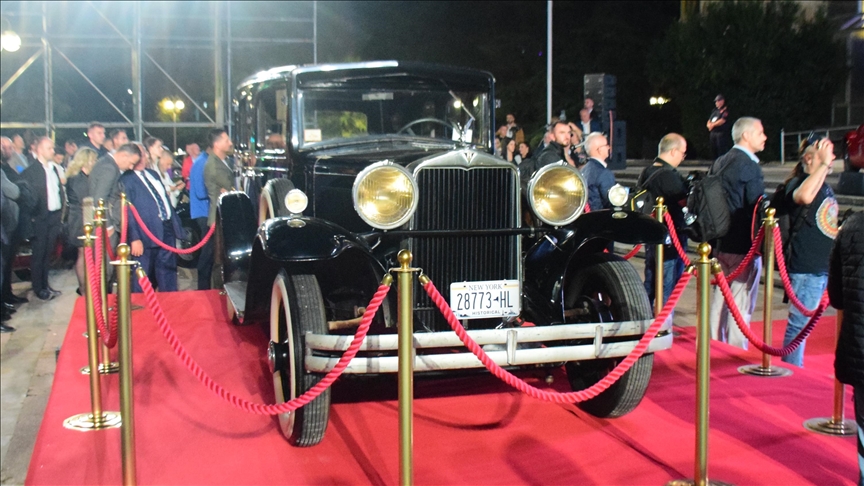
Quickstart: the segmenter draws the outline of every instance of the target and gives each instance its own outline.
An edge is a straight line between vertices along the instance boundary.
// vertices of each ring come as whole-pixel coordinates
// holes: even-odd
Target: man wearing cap
[[[712,112],[706,125],[710,133],[710,141],[713,152],[713,157],[715,160],[729,151],[731,147],[730,138],[731,125],[728,121],[728,108],[725,103],[725,99],[722,94],[718,94],[715,98],[715,108]]]

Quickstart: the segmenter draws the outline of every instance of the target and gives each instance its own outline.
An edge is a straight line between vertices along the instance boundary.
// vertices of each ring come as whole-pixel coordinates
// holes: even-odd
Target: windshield
[[[370,139],[385,136],[432,139],[462,142],[487,147],[490,120],[488,93],[480,91],[452,91],[442,87],[438,90],[420,89],[399,89],[377,90],[344,88],[334,89],[302,89],[299,94],[301,124],[300,133],[301,146],[305,146],[366,138]]]

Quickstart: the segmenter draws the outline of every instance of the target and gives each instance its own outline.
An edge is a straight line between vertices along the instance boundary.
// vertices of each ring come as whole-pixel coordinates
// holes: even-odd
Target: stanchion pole
[[[666,484],[670,486],[694,485],[701,486],[713,485],[720,486],[728,483],[708,479],[709,404],[710,376],[710,342],[711,338],[709,317],[710,313],[710,282],[712,273],[716,274],[722,271],[719,264],[709,258],[711,247],[708,243],[702,242],[698,247],[699,259],[696,264],[697,278],[697,337],[696,341],[697,355],[696,369],[697,375],[696,428],[696,448],[694,474],[694,480],[675,480]]]
[[[85,431],[119,427],[121,423],[121,415],[117,412],[106,412],[102,410],[102,401],[100,377],[100,373],[92,373],[90,377],[91,413],[78,414],[67,419],[63,422],[64,427],[74,430]],[[89,272],[85,272],[85,296],[87,325],[89,369],[97,368],[99,363],[99,342],[92,291],[90,284]],[[83,241],[85,249],[93,246],[92,225],[88,224],[84,226],[84,236],[79,238]]]
[[[857,434],[857,425],[855,421],[845,419],[845,385],[835,378],[834,390],[833,415],[829,418],[816,418],[807,420],[803,424],[805,428],[811,431],[826,435],[835,436],[853,436]],[[843,318],[843,310],[837,310],[836,321],[836,337],[839,341],[841,325]]]
[[[129,261],[130,250],[128,245],[120,244],[117,249],[118,261],[111,264],[115,266],[115,273],[117,277],[118,289],[117,301],[119,326],[118,327],[118,340],[120,364],[120,405],[123,422],[121,430],[121,448],[123,485],[136,485],[136,466],[134,428],[132,376],[133,372],[131,328],[131,269],[137,262]]]
[[[654,304],[655,316],[659,315],[662,311],[664,303],[664,243],[656,245],[655,256],[655,300]],[[655,214],[657,221],[665,226],[665,220],[664,216],[666,208],[664,205],[665,201],[663,197],[656,197]]]
[[[409,267],[413,258],[411,252],[407,250],[401,250],[397,257],[400,267],[392,270],[398,273],[398,392],[399,426],[400,468],[400,484],[408,486],[413,485],[413,365],[414,357],[413,334],[413,274],[417,269]]]
[[[764,231],[763,248],[763,254],[765,261],[765,267],[763,311],[763,340],[768,346],[772,346],[772,324],[774,273],[775,263],[774,240],[773,228],[778,224],[775,218],[776,210],[769,207],[766,212],[766,217],[763,224]],[[792,371],[786,368],[772,367],[770,354],[763,351],[762,356],[762,361],[760,365],[747,365],[739,367],[738,371],[743,374],[766,377],[779,377],[792,375]]]

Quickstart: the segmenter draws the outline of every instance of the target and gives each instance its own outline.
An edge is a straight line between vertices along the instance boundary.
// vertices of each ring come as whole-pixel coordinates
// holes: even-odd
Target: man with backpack
[[[838,217],[839,207],[832,190],[825,180],[827,175],[831,172],[834,159],[833,144],[829,139],[813,135],[803,141],[799,150],[800,159],[786,183],[778,188],[778,195],[771,200],[779,202],[778,212],[789,216],[788,241],[784,241],[784,255],[794,294],[805,307],[812,310],[817,306],[827,285],[828,265],[831,249],[838,231]],[[795,306],[790,304],[788,320],[784,338],[783,347],[792,342],[809,320]],[[799,347],[788,355],[781,358],[783,362],[803,367],[804,340]]]
[[[684,227],[684,219],[681,202],[687,197],[687,185],[677,168],[686,156],[687,143],[683,136],[676,133],[670,133],[662,138],[658,146],[658,155],[653,164],[646,167],[641,174],[637,183],[637,191],[646,191],[646,206],[654,206],[657,197],[663,197],[668,211],[673,221],[675,230],[683,247],[686,247],[687,239],[679,230]],[[671,292],[684,270],[684,263],[669,238],[664,248],[663,279],[663,303],[667,301]],[[645,286],[649,299],[653,303],[655,294],[656,245],[646,245]],[[651,212],[647,207],[642,212]]]
[[[735,144],[731,150],[716,160],[709,172],[720,174],[731,219],[728,232],[717,239],[713,246],[714,254],[726,275],[736,269],[744,259],[752,244],[752,220],[754,209],[760,198],[764,196],[764,181],[758,158],[755,154],[764,150],[767,138],[760,120],[752,117],[741,117],[732,126],[732,137]],[[719,288],[715,287],[713,291],[710,314],[712,338],[747,350],[747,339],[738,328]],[[748,327],[755,307],[761,270],[761,256],[755,256],[751,262],[730,285],[734,301]]]

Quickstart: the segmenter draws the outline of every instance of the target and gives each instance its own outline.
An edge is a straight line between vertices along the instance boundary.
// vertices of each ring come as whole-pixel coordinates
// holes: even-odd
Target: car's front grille
[[[488,229],[510,229],[518,226],[519,191],[515,171],[508,167],[490,167],[454,168],[431,167],[422,169],[416,174],[420,197],[418,206],[410,227],[415,230],[445,230],[450,231]],[[449,301],[449,287],[452,282],[517,279],[519,272],[519,237],[515,235],[493,236],[447,236],[411,239],[411,247],[414,257],[413,266],[421,268],[433,281],[444,297]],[[451,329],[423,290],[418,286],[415,292],[415,318],[428,329],[438,331]],[[485,327],[489,322],[472,321],[472,327]]]

